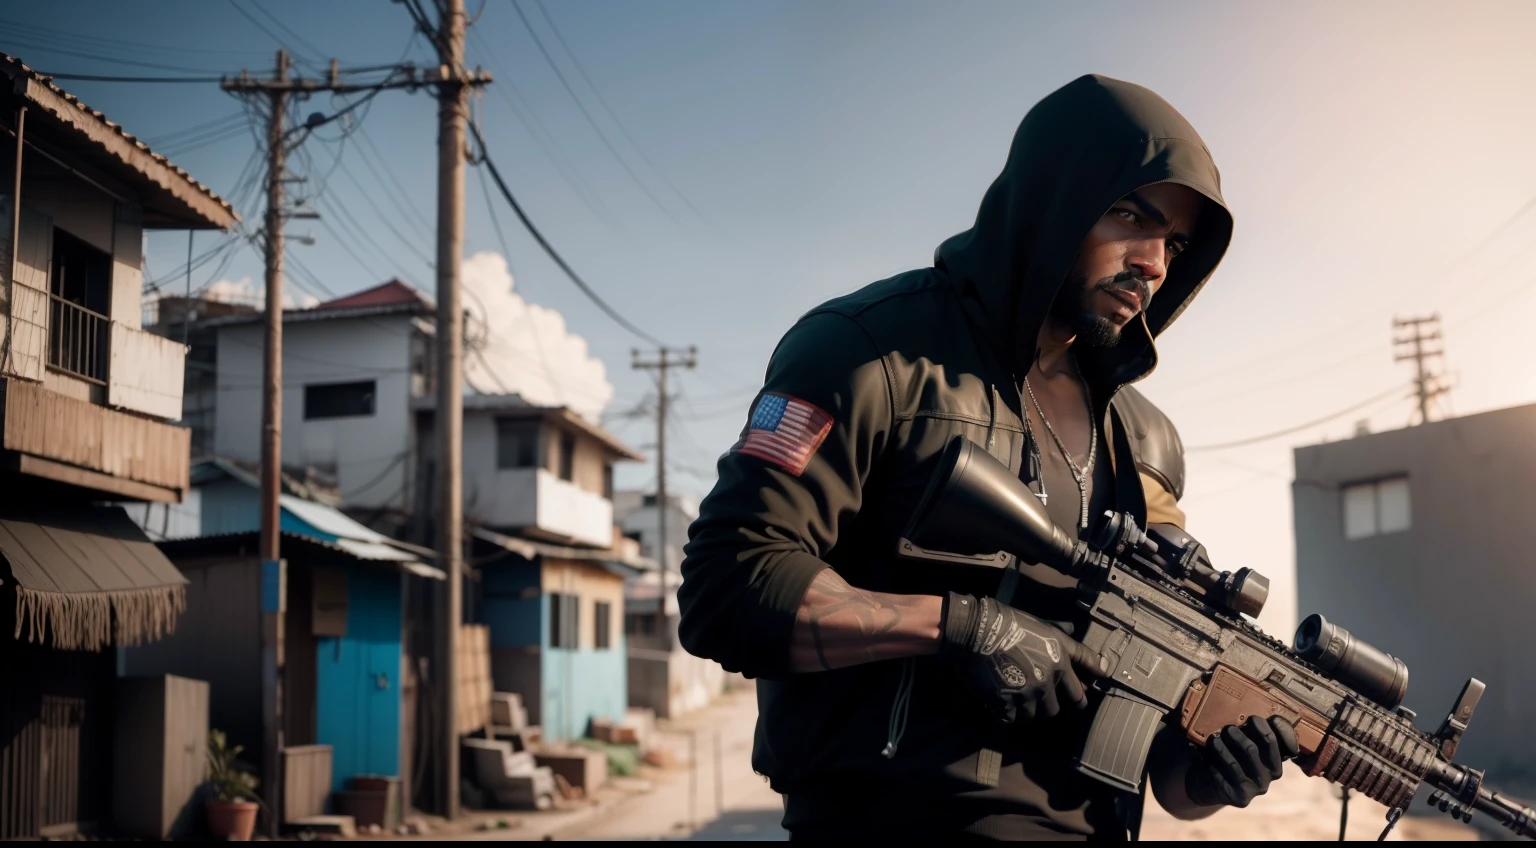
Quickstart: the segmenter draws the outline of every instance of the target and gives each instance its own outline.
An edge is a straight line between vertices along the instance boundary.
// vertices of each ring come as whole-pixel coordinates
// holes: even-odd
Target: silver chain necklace
[[[1063,457],[1079,489],[1081,503],[1079,529],[1088,529],[1088,505],[1087,486],[1094,469],[1097,451],[1097,424],[1095,420],[1091,392],[1076,365],[1077,360],[1073,359],[1074,369],[1082,386],[1088,409],[1088,416],[1090,424],[1090,441],[1087,460],[1083,467],[1079,467],[1049,421],[1028,383],[1027,376],[1023,379],[1025,389],[1039,416]],[[1043,469],[1041,487],[1044,495]],[[1025,421],[1027,428],[1028,420],[1026,414]]]

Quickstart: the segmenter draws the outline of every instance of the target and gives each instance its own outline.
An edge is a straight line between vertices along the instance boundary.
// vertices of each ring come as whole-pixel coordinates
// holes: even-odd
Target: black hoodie
[[[1017,387],[1033,359],[1036,337],[1088,231],[1119,198],[1144,185],[1176,181],[1207,197],[1191,246],[1172,264],[1160,290],[1114,348],[1076,351],[1108,437],[1110,503],[1145,520],[1146,505],[1136,466],[1136,434],[1117,407],[1157,362],[1152,339],[1171,325],[1208,278],[1228,246],[1231,229],[1213,160],[1193,128],[1167,103],[1145,88],[1099,76],[1084,76],[1046,97],[1021,122],[1002,173],[987,192],[973,227],[940,245],[934,266],[884,280],[809,311],[781,340],[738,443],[718,462],[719,482],[701,505],[682,568],[680,639],[688,651],[759,679],[760,716],[753,766],[788,796],[785,826],[809,832],[855,821],[866,833],[937,834],[967,831],[1009,837],[1045,834],[1114,836],[1113,793],[1070,768],[1087,725],[1083,713],[1003,731],[990,723],[934,658],[881,662],[814,674],[788,674],[788,646],[796,609],[815,574],[830,565],[851,584],[876,592],[995,592],[998,569],[897,560],[896,543],[944,445],[959,433],[1022,473],[1026,439]],[[1014,602],[1028,610],[1063,583],[1027,584]]]

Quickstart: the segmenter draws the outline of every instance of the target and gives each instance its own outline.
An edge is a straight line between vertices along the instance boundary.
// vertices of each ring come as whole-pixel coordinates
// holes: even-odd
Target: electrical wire
[[[494,60],[496,53],[486,44],[477,31],[471,30],[468,36],[485,56],[487,65],[497,70],[498,84],[491,88],[506,104],[513,115],[548,159],[573,193],[593,215],[611,229],[617,231],[621,229],[612,216],[612,212],[565,157],[560,145],[556,144],[537,114],[515,83],[512,76],[499,70]],[[523,103],[521,107],[512,100],[514,96]]]
[[[606,302],[584,281],[547,240],[529,218],[504,181],[489,154],[487,145],[477,123],[470,123],[468,127],[479,147],[480,161],[488,170],[501,193],[530,234],[545,252],[594,304],[617,323],[636,336],[658,347],[666,347],[663,343],[631,322]]]
[[[167,84],[184,83],[208,84],[221,82],[225,77],[152,77],[132,76],[98,75],[75,73],[59,73],[38,71],[40,75],[48,78],[71,81],[87,81],[121,83]]]
[[[537,7],[577,71],[596,97],[599,103],[618,128],[620,132],[660,181],[670,189],[702,221],[708,224],[708,220],[689,198],[678,189],[656,165],[630,134],[624,124],[618,117],[589,76],[555,23],[542,0],[535,0]]]
[[[495,210],[484,171],[477,168],[477,174],[493,229],[510,269],[511,253]],[[540,363],[543,369],[546,380],[555,391],[557,401],[563,405],[565,401],[559,382],[554,378],[536,326],[530,326],[530,334],[534,339]],[[526,308],[524,313],[530,325],[534,324]]]
[[[604,145],[641,190],[675,225],[684,226],[638,176],[598,124],[556,63],[517,1],[513,0],[513,7],[541,54],[582,114]]]
[[[318,67],[323,64],[323,54],[318,53],[314,56],[306,56],[291,47],[284,38],[280,36],[247,11],[234,0],[228,0],[229,5],[281,47],[287,50],[295,59],[312,66]]]
[[[1399,386],[1346,408],[1314,420],[1277,431],[1228,442],[1185,447],[1186,454],[1231,449],[1273,440],[1324,424],[1390,398],[1398,400],[1406,397],[1403,388]]]
[[[260,0],[248,0],[254,8],[312,54],[317,57],[324,59],[324,52],[305,39],[301,35],[290,28],[263,6]]]

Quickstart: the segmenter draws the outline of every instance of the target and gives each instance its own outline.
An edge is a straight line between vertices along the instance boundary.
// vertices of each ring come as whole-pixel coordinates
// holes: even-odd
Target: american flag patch
[[[799,476],[830,431],[832,417],[816,406],[800,399],[776,393],[764,393],[760,397],[751,415],[748,432],[736,448],[737,452],[766,460],[779,466],[793,475]]]

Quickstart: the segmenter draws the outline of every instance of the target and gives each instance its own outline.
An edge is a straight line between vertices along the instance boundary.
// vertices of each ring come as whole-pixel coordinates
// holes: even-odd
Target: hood
[[[1206,197],[1190,247],[1173,262],[1160,290],[1113,348],[1076,350],[1089,383],[1114,389],[1142,378],[1157,364],[1153,339],[1174,322],[1212,273],[1229,245],[1232,223],[1221,196],[1218,170],[1198,133],[1168,102],[1142,86],[1091,74],[1058,89],[1033,107],[1017,129],[1004,169],[985,194],[973,227],[945,241],[937,250],[934,266],[960,291],[975,326],[1009,366],[1022,376],[1033,359],[1038,333],[1087,233],[1117,200],[1140,187],[1165,181],[1186,185]]]

